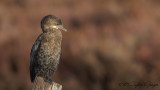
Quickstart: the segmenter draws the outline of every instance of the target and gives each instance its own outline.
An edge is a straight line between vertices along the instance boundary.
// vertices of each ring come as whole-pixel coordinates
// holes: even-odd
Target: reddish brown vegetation
[[[29,63],[30,51],[32,46],[38,35],[42,32],[40,26],[40,22],[43,16],[49,14],[53,14],[61,18],[64,25],[68,30],[68,32],[63,32],[62,55],[60,65],[58,70],[53,78],[56,82],[62,84],[64,90],[128,90],[128,87],[122,87],[118,86],[119,82],[131,82],[133,81],[138,82],[149,81],[154,82],[159,82],[160,74],[160,29],[159,25],[160,21],[160,2],[157,0],[98,0],[59,0],[55,1],[43,0],[39,1],[29,0],[4,0],[0,2],[0,88],[3,90],[28,90],[31,88],[31,84],[29,76]],[[146,90],[146,88],[135,88],[142,90]],[[153,89],[157,90],[160,88],[159,86]],[[133,86],[130,90],[135,90]],[[147,88],[149,90],[153,88]]]

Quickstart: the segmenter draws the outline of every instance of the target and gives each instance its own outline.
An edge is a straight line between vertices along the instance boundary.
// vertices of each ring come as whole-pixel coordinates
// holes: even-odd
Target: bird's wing
[[[35,57],[38,49],[40,46],[40,38],[42,34],[37,38],[37,39],[32,47],[30,55],[30,76],[32,83],[34,80],[36,75],[35,70],[35,63],[34,65],[36,58]]]

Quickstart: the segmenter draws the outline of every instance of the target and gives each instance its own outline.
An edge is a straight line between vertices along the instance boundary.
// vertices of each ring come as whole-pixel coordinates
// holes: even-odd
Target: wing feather
[[[32,47],[30,55],[30,78],[33,83],[34,80],[36,75],[35,70],[35,60],[36,60],[35,56],[39,47],[40,47],[40,38],[42,34],[37,38],[37,39]]]

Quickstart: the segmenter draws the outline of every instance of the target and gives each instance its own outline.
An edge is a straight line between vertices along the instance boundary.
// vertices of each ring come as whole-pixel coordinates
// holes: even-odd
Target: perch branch
[[[51,84],[48,83],[44,81],[42,77],[36,77],[33,83],[33,85],[32,90],[62,90],[62,85],[59,84],[54,82]]]

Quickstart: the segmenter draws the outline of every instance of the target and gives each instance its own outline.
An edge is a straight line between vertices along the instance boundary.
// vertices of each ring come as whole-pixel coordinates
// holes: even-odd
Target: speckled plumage
[[[58,29],[63,29],[65,30],[62,26],[61,20],[56,17],[52,15],[47,15],[49,16],[44,17],[41,22],[41,26],[43,33],[39,35],[39,36],[35,42],[32,48],[30,55],[30,73],[31,81],[33,82],[36,76],[39,76],[44,78],[44,80],[49,82],[51,81],[51,77],[56,70],[59,63],[60,56],[61,50],[61,45],[62,35],[60,30]],[[53,26],[59,27],[57,28],[53,28]]]

